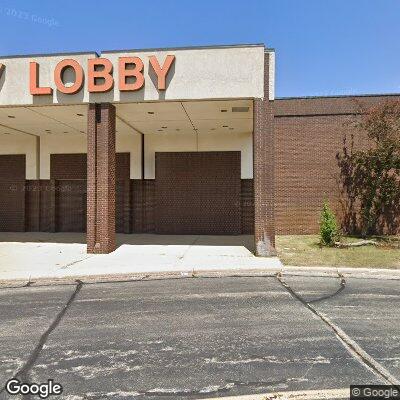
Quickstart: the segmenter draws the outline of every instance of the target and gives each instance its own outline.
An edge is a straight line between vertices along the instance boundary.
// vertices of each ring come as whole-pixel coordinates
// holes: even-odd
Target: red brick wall
[[[361,97],[352,97],[289,99],[275,100],[275,139],[276,155],[275,162],[276,184],[275,212],[277,234],[299,234],[316,233],[318,229],[319,217],[324,197],[329,199],[334,209],[340,214],[339,195],[337,180],[339,172],[335,156],[342,147],[342,141],[344,133],[355,134],[355,144],[360,147],[368,146],[368,141],[365,135],[347,123],[353,120],[361,105],[367,107],[383,101],[394,96],[377,96]]]
[[[156,153],[155,206],[155,233],[180,234],[241,234],[240,203],[240,152],[170,152],[168,153]]]

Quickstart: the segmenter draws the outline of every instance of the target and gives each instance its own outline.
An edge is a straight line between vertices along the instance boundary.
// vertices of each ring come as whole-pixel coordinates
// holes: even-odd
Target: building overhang
[[[122,103],[157,101],[172,101],[230,99],[251,99],[264,97],[264,79],[268,79],[270,100],[274,97],[274,52],[261,45],[241,45],[237,46],[202,47],[137,50],[105,51],[100,55],[94,52],[65,54],[0,57],[0,62],[3,66],[0,78],[0,106],[20,106],[101,103],[99,102]],[[264,62],[265,52],[270,53],[269,71],[264,72]]]

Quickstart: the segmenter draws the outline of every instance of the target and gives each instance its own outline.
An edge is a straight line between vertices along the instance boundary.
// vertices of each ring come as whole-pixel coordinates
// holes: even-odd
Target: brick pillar
[[[256,255],[261,256],[269,256],[276,255],[275,246],[274,200],[274,157],[273,110],[273,103],[269,99],[269,56],[267,52],[265,55],[264,78],[264,99],[254,99],[253,152],[254,195],[254,231]]]
[[[106,103],[100,104],[89,104],[88,119],[87,140],[88,144],[87,159],[87,253],[109,253],[115,250],[116,246],[115,227],[115,166],[116,162],[115,145],[115,108],[112,104]]]

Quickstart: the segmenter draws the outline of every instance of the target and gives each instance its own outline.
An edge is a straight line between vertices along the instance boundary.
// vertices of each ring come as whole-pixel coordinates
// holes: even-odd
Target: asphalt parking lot
[[[62,399],[195,399],[283,391],[324,390],[348,388],[350,384],[388,383],[400,379],[400,285],[398,280],[350,279],[285,276],[280,279],[273,277],[194,278],[96,284],[12,288],[0,290],[0,381],[2,388],[13,375],[30,382],[42,382],[53,379],[63,385]],[[2,391],[2,398],[17,398]]]

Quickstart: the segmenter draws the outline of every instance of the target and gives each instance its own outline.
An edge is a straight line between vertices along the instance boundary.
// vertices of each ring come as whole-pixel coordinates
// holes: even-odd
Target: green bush
[[[334,212],[331,210],[327,201],[324,201],[323,208],[321,215],[320,228],[320,241],[322,245],[329,246],[333,246],[335,242],[338,238],[338,231],[336,219]]]

